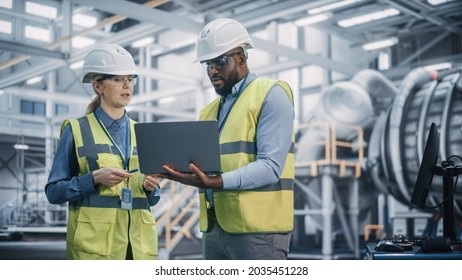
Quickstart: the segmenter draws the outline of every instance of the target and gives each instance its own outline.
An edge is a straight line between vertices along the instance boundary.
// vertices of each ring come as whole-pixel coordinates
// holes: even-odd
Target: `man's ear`
[[[245,55],[244,54],[240,54],[242,55],[239,55],[239,63],[240,65],[244,65],[246,64],[246,60],[247,60]]]

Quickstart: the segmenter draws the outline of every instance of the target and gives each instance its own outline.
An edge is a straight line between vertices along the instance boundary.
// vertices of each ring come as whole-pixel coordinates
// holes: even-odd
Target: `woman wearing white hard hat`
[[[144,176],[138,171],[139,167],[134,128],[135,121],[128,117],[125,109],[132,97],[137,78],[136,68],[132,57],[129,52],[119,45],[111,44],[102,44],[88,53],[85,59],[82,74],[82,83],[91,83],[96,96],[89,105],[85,116],[77,119],[64,120],[61,131],[61,138],[44,192],[51,204],[59,204],[69,202],[69,208],[66,240],[67,259],[101,259],[108,260],[131,259],[156,259],[158,249],[156,224],[149,207],[156,204],[159,198],[159,178],[151,176]]]

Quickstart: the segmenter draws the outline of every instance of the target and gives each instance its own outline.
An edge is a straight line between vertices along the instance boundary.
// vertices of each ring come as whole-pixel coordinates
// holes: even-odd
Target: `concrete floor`
[[[23,235],[21,240],[0,240],[0,260],[66,260],[66,253],[65,234],[35,233],[28,233]],[[159,260],[202,260],[201,245],[201,240],[198,238],[184,239],[170,252],[165,250],[165,243],[160,237],[159,244]],[[291,246],[291,252],[288,259],[319,259],[321,256],[321,248],[310,243],[299,246]],[[354,259],[350,252],[342,250],[337,252],[340,259]],[[343,248],[346,246],[339,244],[335,244],[336,249]],[[361,249],[361,255],[360,259],[363,259],[365,251]]]
[[[65,235],[56,235],[52,236],[48,235],[29,235],[24,235],[23,240],[0,240],[0,260],[66,260],[66,250]],[[159,246],[160,250],[159,255],[159,259],[202,259],[200,240],[186,240],[181,241],[173,251],[168,254],[161,248],[164,246],[162,240],[159,240]]]
[[[0,260],[65,260],[65,241],[0,241]]]

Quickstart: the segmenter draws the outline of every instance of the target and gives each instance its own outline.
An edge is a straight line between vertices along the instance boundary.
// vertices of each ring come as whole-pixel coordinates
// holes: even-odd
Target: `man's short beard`
[[[231,94],[233,86],[237,83],[239,82],[239,76],[237,72],[238,71],[233,70],[230,75],[228,80],[225,80],[223,87],[219,88],[215,88],[216,93],[220,95],[221,96],[225,97]]]

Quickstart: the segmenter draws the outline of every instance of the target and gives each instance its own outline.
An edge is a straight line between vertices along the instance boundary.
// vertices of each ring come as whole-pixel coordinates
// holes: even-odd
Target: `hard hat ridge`
[[[123,75],[136,75],[137,73],[135,64],[131,55],[126,49],[116,44],[101,44],[92,50],[86,55],[82,71],[82,83],[90,83],[94,74]]]
[[[246,29],[242,24],[232,19],[226,18],[218,18],[208,23],[201,31],[198,37],[197,44],[196,43],[197,59],[193,62],[198,62],[215,58],[232,49],[238,47],[242,47],[245,51],[248,49],[253,48],[253,41]]]

